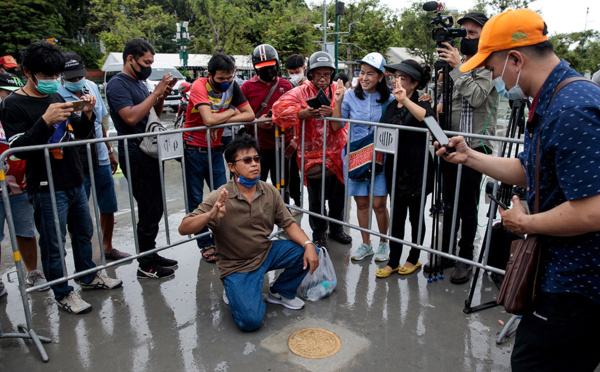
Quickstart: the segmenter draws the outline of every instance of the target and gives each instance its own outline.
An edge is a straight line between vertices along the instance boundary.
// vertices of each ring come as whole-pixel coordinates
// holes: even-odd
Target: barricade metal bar
[[[182,177],[184,197],[184,206],[186,213],[186,215],[191,212],[188,205],[187,198],[188,192],[187,188],[187,184],[186,171],[185,172],[186,167],[186,163],[185,158],[186,160],[185,151],[186,151],[184,148],[184,156],[180,157],[181,163]]]
[[[346,219],[348,215],[348,209],[347,211],[348,203],[348,194],[349,174],[350,144],[350,139],[348,134],[346,146],[345,160],[344,185],[344,213],[343,215]],[[351,133],[351,123],[348,122],[348,133]]]
[[[419,217],[418,226],[418,235],[415,240],[420,244],[424,243],[422,237],[423,231],[425,202],[427,195],[427,178],[428,172],[429,162],[428,162],[430,154],[429,149],[429,145],[431,142],[430,133],[427,133],[425,139],[425,144],[424,165],[422,181],[422,187],[421,196]]]
[[[285,181],[286,174],[288,174],[288,180],[289,178],[289,167],[287,167],[288,161],[286,161],[285,153],[286,151],[285,138],[285,133],[280,127],[280,138],[279,136],[281,147],[280,145],[281,150],[279,156],[280,154],[280,167],[278,168],[280,171],[280,177],[279,177],[281,188],[281,194],[285,201],[285,193],[287,185]]]
[[[63,241],[60,227],[59,220],[55,190],[53,178],[53,174],[50,162],[49,153],[49,148],[44,149],[45,163],[48,177],[49,195],[51,199],[51,205],[52,205],[55,229],[57,236],[57,240],[61,263],[63,271],[63,275],[67,275],[68,271],[67,270],[65,259],[65,255]]]
[[[322,167],[321,174],[322,172],[321,193],[321,199],[320,197],[321,205],[321,215],[324,215],[325,199],[326,199],[325,195],[326,177],[326,152],[327,130],[327,119],[323,119],[323,144],[322,148],[323,152],[322,159]]]
[[[206,132],[207,150],[208,157],[209,175],[209,190],[212,191],[214,190],[213,166],[212,161],[212,154],[210,130],[209,128]],[[199,186],[204,187],[204,184]]]
[[[453,202],[452,217],[449,245],[448,250],[449,248],[449,253],[453,253],[455,245],[455,238],[456,232],[455,234],[456,228],[455,230],[457,219],[458,203],[460,192],[460,187],[462,175],[462,164],[459,164],[457,170],[455,193]],[[448,232],[443,231],[444,234]],[[444,218],[446,217],[444,214]]]
[[[301,149],[301,153],[300,176],[300,182],[301,188],[300,186],[302,205],[304,201],[304,193],[305,188],[304,184],[305,178],[305,121],[303,118],[302,123],[302,132]],[[310,199],[309,201],[309,210],[310,208]]]
[[[133,193],[132,188],[131,168],[130,164],[129,147],[129,143],[127,137],[124,140],[124,153],[126,164],[126,168],[128,189],[130,205],[130,210],[134,237],[135,249],[136,254],[140,254],[139,247],[139,243],[137,231],[137,227],[135,213],[135,206]]]
[[[398,153],[399,145],[399,141],[396,139],[395,151],[394,156],[394,161],[392,175],[392,187],[390,196],[390,214],[388,230],[388,235],[391,236],[392,232],[393,221],[396,192],[397,175]],[[400,137],[401,133],[399,130],[398,134]]]
[[[99,205],[97,197],[97,191],[95,181],[95,174],[91,150],[91,146],[97,146],[94,144],[86,143],[86,153],[88,161],[88,169],[89,173],[90,181],[91,194],[94,207],[94,215],[96,223],[96,228],[97,236],[99,243],[100,251],[100,255],[101,261],[104,266],[105,262],[104,249],[103,240],[103,236],[101,226],[100,218]]]
[[[372,223],[374,199],[374,188],[376,169],[376,156],[375,145],[373,144],[372,152],[371,171],[371,181],[369,197],[369,207],[368,212],[369,216],[368,221],[368,227],[370,231],[372,228]],[[374,131],[376,130],[374,127]]]
[[[168,211],[166,199],[166,195],[164,177],[164,166],[163,161],[159,155],[158,159],[158,164],[159,168],[161,193],[163,208],[163,215],[165,228],[166,240],[168,245],[170,245],[170,235],[168,217]]]
[[[271,179],[275,178],[276,182],[276,185],[274,185],[279,193],[283,195],[281,191],[282,191],[280,180],[280,167],[279,144],[279,129],[277,125],[273,124],[275,129],[274,142],[275,150],[274,148],[275,166],[275,173],[274,178],[271,174]],[[259,178],[261,178],[261,175],[259,175]]]

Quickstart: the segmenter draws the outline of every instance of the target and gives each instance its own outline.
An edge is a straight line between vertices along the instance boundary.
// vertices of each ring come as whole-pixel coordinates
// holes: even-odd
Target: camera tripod
[[[525,118],[525,107],[529,107],[529,99],[512,101],[511,112],[508,123],[506,133],[506,138],[512,139],[521,137],[524,132]],[[497,209],[497,203],[492,200],[488,212],[488,218],[489,218],[484,241],[484,246],[480,251],[478,262],[486,265],[491,242],[493,221],[496,217]],[[464,313],[468,314],[489,308],[494,307],[498,305],[495,300],[480,304],[475,306],[471,306],[478,281],[481,269],[477,267],[474,274],[468,298],[465,301]],[[498,186],[498,182],[494,180],[494,185],[492,193],[499,201],[509,206],[510,204],[513,192],[513,185],[502,183]],[[519,146],[511,142],[502,142],[499,149],[498,156],[502,157],[511,156],[516,157],[519,152]],[[500,231],[505,232],[504,228],[500,223]]]

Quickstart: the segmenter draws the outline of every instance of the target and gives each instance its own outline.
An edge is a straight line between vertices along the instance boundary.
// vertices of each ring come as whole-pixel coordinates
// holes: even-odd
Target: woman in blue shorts
[[[369,53],[361,60],[357,61],[360,65],[359,83],[355,89],[347,91],[343,94],[336,94],[336,103],[334,117],[340,117],[346,119],[379,122],[385,112],[387,105],[393,98],[385,80],[384,69],[386,62],[383,56],[378,53]],[[371,178],[370,174],[364,179],[348,179],[348,195],[354,197],[357,207],[357,215],[360,228],[368,228],[371,184]],[[374,185],[373,207],[379,230],[383,234],[387,234],[389,223],[389,215],[386,204],[387,191],[385,177],[382,169],[377,173],[377,166]],[[361,260],[375,253],[370,240],[370,234],[361,231],[362,243],[352,254],[352,259]],[[351,124],[349,139],[350,143],[362,139],[375,130],[374,126],[358,124]],[[386,261],[389,257],[389,246],[387,240],[382,238],[375,255],[375,261]],[[344,124],[339,122],[333,122],[332,126],[337,130]]]

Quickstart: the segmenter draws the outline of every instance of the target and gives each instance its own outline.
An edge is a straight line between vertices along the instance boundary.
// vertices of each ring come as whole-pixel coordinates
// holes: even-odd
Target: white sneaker
[[[304,308],[305,302],[297,297],[297,296],[292,299],[285,298],[277,293],[272,292],[270,287],[268,294],[266,298],[267,302],[283,305],[285,307],[294,310],[298,310]]]
[[[81,314],[90,312],[92,310],[92,306],[88,303],[81,299],[79,295],[72,290],[69,295],[60,300],[56,301],[60,308],[64,309],[64,310],[73,314]]]
[[[229,301],[227,296],[225,290],[223,290],[223,302],[227,305],[229,305]]]
[[[29,272],[26,278],[26,284],[30,287],[46,284],[48,282],[39,270],[34,270],[30,272]],[[38,292],[47,291],[51,288],[49,286],[37,290]]]
[[[85,283],[76,280],[76,283],[79,284],[82,289],[111,289],[118,288],[122,286],[122,281],[119,279],[114,279],[107,276],[108,275],[98,273],[93,280],[89,283]]]
[[[374,252],[371,245],[367,245],[366,243],[361,243],[361,244],[357,250],[352,254],[351,258],[354,260],[361,260],[370,255],[374,255]]]
[[[387,242],[380,242],[379,246],[374,258],[375,261],[385,261],[389,260],[389,254],[390,250],[389,245]]]

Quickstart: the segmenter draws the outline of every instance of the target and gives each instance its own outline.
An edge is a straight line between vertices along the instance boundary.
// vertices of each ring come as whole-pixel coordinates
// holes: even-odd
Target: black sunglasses
[[[233,163],[235,163],[239,161],[243,161],[244,163],[245,164],[250,165],[252,162],[253,161],[257,163],[257,164],[260,163],[261,159],[261,157],[257,155],[258,156],[250,157],[244,157],[244,158],[233,161]]]

